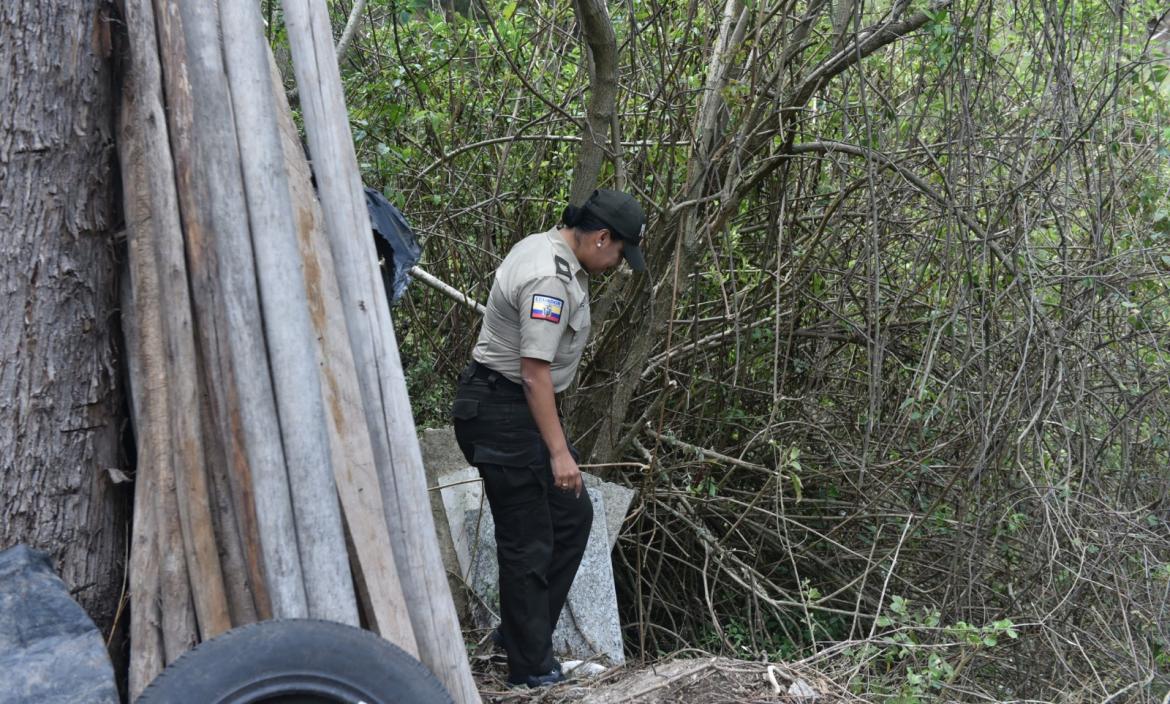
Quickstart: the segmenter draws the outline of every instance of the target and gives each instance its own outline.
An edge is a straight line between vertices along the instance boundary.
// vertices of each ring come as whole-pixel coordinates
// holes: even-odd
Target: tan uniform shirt
[[[472,354],[474,360],[521,384],[521,357],[537,358],[551,363],[552,382],[556,393],[565,390],[573,381],[589,334],[590,316],[588,297],[588,276],[557,229],[528,236],[515,245],[496,271],[479,337]]]

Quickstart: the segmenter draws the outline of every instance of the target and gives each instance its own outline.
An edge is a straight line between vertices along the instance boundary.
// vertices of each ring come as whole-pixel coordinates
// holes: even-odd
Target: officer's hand
[[[583,483],[581,473],[577,463],[570,452],[566,451],[551,458],[552,472],[556,489],[563,491],[573,491],[576,497],[580,497],[583,487]]]

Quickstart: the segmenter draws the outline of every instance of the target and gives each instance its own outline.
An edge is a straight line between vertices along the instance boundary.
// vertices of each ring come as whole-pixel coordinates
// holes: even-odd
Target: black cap
[[[644,235],[646,218],[643,209],[633,197],[623,192],[606,189],[597,189],[591,195],[583,207],[608,226],[612,232],[624,242],[623,255],[634,271],[646,271],[646,266],[640,243]]]

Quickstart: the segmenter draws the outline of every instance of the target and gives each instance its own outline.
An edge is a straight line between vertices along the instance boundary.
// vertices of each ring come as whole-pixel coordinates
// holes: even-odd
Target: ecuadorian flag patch
[[[561,318],[563,304],[563,300],[554,297],[536,294],[533,297],[530,316],[532,319],[545,320],[558,325]]]

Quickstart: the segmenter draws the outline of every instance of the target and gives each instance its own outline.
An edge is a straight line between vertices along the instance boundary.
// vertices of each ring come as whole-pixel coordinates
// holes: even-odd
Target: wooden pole
[[[128,239],[139,239],[128,246],[133,263],[126,267],[122,296],[122,329],[125,336],[130,394],[131,417],[136,431],[137,468],[134,485],[134,506],[129,573],[131,652],[129,662],[128,685],[132,702],[165,666],[161,634],[158,596],[159,578],[159,557],[157,537],[157,515],[154,508],[155,468],[161,457],[169,460],[169,453],[159,451],[157,432],[150,431],[161,426],[165,430],[165,424],[151,423],[147,419],[158,414],[146,397],[152,394],[144,387],[149,377],[144,371],[147,344],[137,321],[149,293],[141,286],[135,290],[131,267],[141,266],[141,234],[128,233]],[[126,115],[129,107],[128,92],[124,94],[118,122],[120,158],[124,189],[125,209],[131,229],[135,227],[132,206],[138,192],[138,174],[132,174],[134,163],[141,171],[141,155],[134,151],[138,145],[128,138]],[[155,314],[155,335],[160,324]],[[157,349],[161,351],[161,341],[157,341]]]
[[[197,644],[199,631],[197,623],[195,598],[186,557],[186,547],[182,532],[177,482],[173,465],[179,453],[172,451],[170,459],[159,464],[158,492],[155,498],[155,511],[159,517],[158,540],[160,570],[159,595],[163,646],[165,661],[168,665]]]
[[[479,702],[439,551],[425,483],[425,477],[386,297],[381,291],[377,260],[366,210],[325,6],[308,0],[282,0],[304,117],[334,263],[337,269],[347,328],[356,366],[375,458],[382,481],[382,496],[396,560],[422,661],[437,675],[458,703]]]
[[[357,626],[358,617],[334,477],[319,378],[316,335],[311,324],[282,148],[259,6],[247,0],[222,0],[219,4],[228,85],[238,134],[247,216],[251,231],[265,335],[293,505],[309,615]]]
[[[268,54],[284,152],[304,270],[310,312],[321,361],[321,386],[329,413],[328,424],[333,463],[341,503],[352,546],[359,600],[364,603],[371,629],[417,657],[418,650],[397,571],[384,514],[379,482],[362,405],[362,399],[346,328],[340,295],[319,204],[311,184],[311,175],[287,101],[278,87],[283,85],[274,61]]]
[[[129,262],[124,292],[122,327],[126,342],[132,418],[136,432],[137,460],[129,572],[130,606],[130,644],[128,687],[132,701],[165,667],[158,593],[160,582],[158,520],[155,504],[157,465],[170,459],[165,411],[166,390],[146,387],[153,382],[162,381],[157,374],[162,363],[161,316],[157,304],[157,282],[150,239],[153,220],[149,173],[149,138],[143,134],[145,119],[150,111],[150,68],[140,57],[142,35],[138,31],[128,32],[131,49],[125,72],[117,125],[119,156],[123,186],[123,208],[127,226]],[[128,0],[127,19],[136,18],[140,10],[135,0]]]
[[[151,492],[155,485],[148,471],[136,477],[130,568],[132,575],[130,614],[131,622],[130,634],[131,650],[129,665],[128,686],[131,701],[135,700],[142,691],[163,670],[165,657],[162,640],[159,592],[159,554],[157,536],[157,517]]]
[[[137,354],[137,359],[151,364],[134,364],[132,389],[143,388],[134,427],[147,446],[140,449],[135,502],[135,539],[130,578],[132,602],[130,689],[133,699],[163,667],[195,644],[197,632],[176,490],[174,464],[181,453],[176,446],[174,415],[197,414],[197,408],[182,405],[181,389],[193,384],[194,366],[182,367],[183,350],[193,347],[175,180],[162,101],[162,82],[153,9],[149,0],[124,0],[123,13],[127,27],[128,46],[122,107],[119,113],[119,152],[122,168],[124,203],[136,289],[133,322],[150,320],[149,331],[134,325],[128,334],[132,351],[137,344],[153,352]],[[192,454],[202,455],[197,446]]]
[[[241,525],[234,496],[240,489],[240,482],[233,476],[227,461],[223,443],[215,429],[210,399],[205,393],[201,398],[202,437],[205,453],[212,521],[220,558],[232,627],[253,623],[258,620],[258,611],[252,588],[264,593],[264,581],[252,579],[248,563],[246,545],[255,541]]]
[[[194,365],[185,368],[172,358],[182,377],[175,380],[171,432],[175,442],[175,471],[176,485],[182,496],[177,505],[199,630],[205,639],[231,628],[227,599],[213,528],[198,413],[199,403],[192,377],[195,373]],[[190,212],[193,219],[198,208],[191,193],[192,177],[196,170],[190,140],[193,123],[192,107],[196,102],[192,98],[186,69],[198,70],[197,62],[188,62],[177,9],[172,3],[160,2],[156,7],[166,81],[168,114],[180,201],[187,199],[183,212],[185,219]],[[176,272],[168,270],[164,277],[172,277]],[[190,223],[197,232],[201,223]]]

